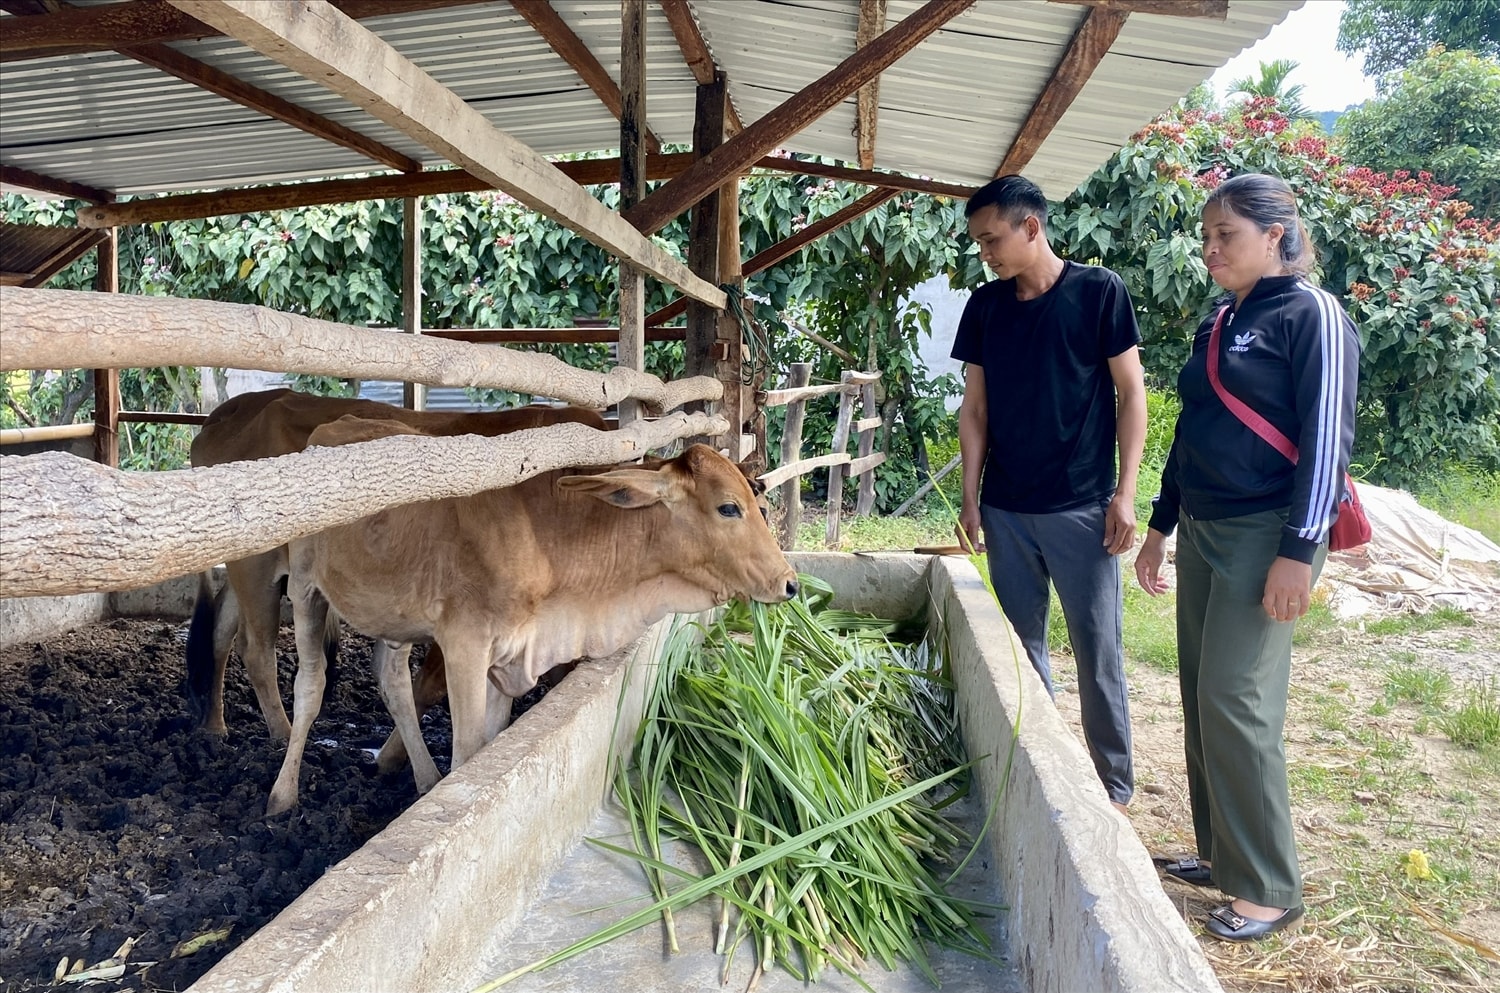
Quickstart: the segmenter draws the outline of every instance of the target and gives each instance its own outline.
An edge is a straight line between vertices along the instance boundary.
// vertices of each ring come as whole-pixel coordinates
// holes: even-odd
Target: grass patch
[[[1438,726],[1455,744],[1472,749],[1490,749],[1500,745],[1500,695],[1493,684],[1482,684],[1466,690],[1460,703],[1453,712],[1438,719]]]
[[[1420,504],[1448,519],[1479,531],[1492,541],[1500,543],[1500,475],[1468,467],[1453,467],[1442,474],[1418,486],[1413,494]]]
[[[1176,673],[1179,664],[1176,637],[1175,594],[1171,593],[1156,597],[1149,596],[1136,582],[1126,580],[1124,596],[1123,636],[1127,656],[1163,672]]]
[[[1308,612],[1301,618],[1297,620],[1293,635],[1293,644],[1299,646],[1305,646],[1316,643],[1319,638],[1338,629],[1341,623],[1324,600],[1315,598],[1310,605]]]
[[[1400,614],[1381,618],[1366,624],[1365,635],[1377,637],[1425,632],[1453,627],[1472,627],[1475,621],[1466,611],[1449,606],[1440,606],[1428,612],[1419,614]]]
[[[1387,703],[1393,706],[1398,703],[1413,703],[1428,709],[1436,710],[1442,707],[1453,686],[1452,678],[1445,672],[1408,666],[1392,668],[1387,674],[1384,689],[1384,696]]]
[[[940,508],[933,512],[896,518],[874,515],[866,517],[846,517],[841,522],[837,551],[867,550],[909,550],[916,547],[955,544],[954,523],[944,510]],[[796,548],[800,550],[821,550],[825,548],[826,519],[801,523],[797,530]]]

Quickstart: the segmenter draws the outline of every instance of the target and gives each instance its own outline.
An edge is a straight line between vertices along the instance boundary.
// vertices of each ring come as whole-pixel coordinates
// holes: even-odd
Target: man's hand
[[[1268,572],[1263,599],[1263,606],[1268,616],[1279,622],[1292,621],[1304,615],[1309,610],[1312,575],[1312,565],[1277,556]]]
[[[965,502],[961,509],[955,531],[959,544],[970,554],[977,554],[986,551],[981,539],[982,533],[981,515],[978,505]]]
[[[1137,525],[1133,495],[1117,492],[1106,509],[1104,545],[1110,555],[1119,555],[1133,546]]]
[[[1143,589],[1152,597],[1167,592],[1169,587],[1165,579],[1161,577],[1160,571],[1164,561],[1165,536],[1160,532],[1148,528],[1147,534],[1135,561],[1135,569],[1138,581]]]

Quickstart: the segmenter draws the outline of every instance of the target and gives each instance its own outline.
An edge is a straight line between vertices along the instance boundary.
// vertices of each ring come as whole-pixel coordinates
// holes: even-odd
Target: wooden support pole
[[[422,334],[422,302],[421,298],[422,280],[421,247],[422,242],[421,201],[419,197],[403,198],[403,246],[401,288],[403,327],[405,333],[417,335]],[[403,407],[414,410],[425,410],[426,387],[406,380],[403,384]]]
[[[744,330],[739,319],[731,309],[727,308],[718,313],[718,336],[713,349],[717,362],[716,377],[723,386],[721,413],[730,425],[728,434],[717,447],[721,448],[732,461],[739,462],[749,456],[743,428],[752,415],[753,399],[746,401],[754,392],[745,385],[744,352]],[[727,288],[726,294],[742,292],[739,216],[739,181],[737,177],[719,191],[719,285]]]
[[[805,419],[805,402],[795,402],[788,406],[784,423],[781,443],[780,464],[784,466],[793,464],[801,459],[802,436]],[[784,512],[782,533],[780,538],[783,551],[795,548],[796,535],[801,519],[801,478],[793,478],[782,484],[781,501]],[[792,363],[785,385],[789,390],[806,386],[811,379],[812,363]]]
[[[646,74],[646,17],[645,0],[620,0],[621,21],[620,90],[620,210],[626,210],[645,198],[646,158],[648,148]],[[618,365],[640,371],[645,369],[645,288],[643,271],[622,259],[618,267],[619,317]],[[641,418],[641,406],[633,400],[620,403],[618,414],[619,424],[625,426]]]
[[[720,191],[716,190],[698,202],[691,211],[688,263],[693,273],[704,279],[718,282],[720,236],[719,227]],[[687,313],[687,335],[685,347],[685,373],[689,375],[712,374],[715,365],[712,353],[718,334],[718,311],[708,305],[682,297]],[[701,84],[697,87],[693,144],[693,156],[702,158],[723,142],[726,101],[725,79],[722,73],[716,73],[712,83]]]
[[[830,466],[827,491],[828,511],[825,535],[825,547],[832,549],[838,546],[842,510],[843,482],[847,470],[845,466]],[[855,396],[855,390],[845,390],[841,396],[831,450],[832,455],[844,454],[847,460],[846,452]],[[841,382],[846,385],[854,383],[854,373],[846,370],[841,377]]]
[[[119,466],[119,432],[120,390],[118,369],[94,369],[94,426],[95,460],[103,465],[114,468]],[[95,291],[105,293],[118,293],[118,229],[112,228],[96,248],[97,265]]]
[[[875,498],[874,474],[872,470],[859,472],[859,483],[855,514],[860,517],[869,516],[873,510]],[[860,392],[864,417],[860,424],[867,424],[871,421],[880,422],[873,383],[862,385]],[[874,427],[863,427],[858,432],[857,462],[871,458],[875,436]]]

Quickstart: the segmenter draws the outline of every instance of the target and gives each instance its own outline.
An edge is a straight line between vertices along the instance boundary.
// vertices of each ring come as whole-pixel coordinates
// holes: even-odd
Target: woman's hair
[[[1286,271],[1305,276],[1316,263],[1315,253],[1306,230],[1299,217],[1295,197],[1289,186],[1280,178],[1264,174],[1249,173],[1235,176],[1225,181],[1212,191],[1205,206],[1215,204],[1232,214],[1248,219],[1264,232],[1274,223],[1283,226],[1283,234],[1279,244],[1280,259]]]

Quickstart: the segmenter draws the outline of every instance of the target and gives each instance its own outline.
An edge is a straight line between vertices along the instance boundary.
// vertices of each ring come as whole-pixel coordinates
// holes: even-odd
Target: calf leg
[[[451,769],[456,769],[471,758],[486,743],[489,724],[487,717],[488,686],[487,675],[490,665],[488,640],[478,636],[450,637],[442,639],[448,649],[444,652],[447,675],[448,696],[453,728],[453,751]]]
[[[425,659],[419,669],[412,677],[412,688],[416,714],[419,719],[433,706],[446,698],[446,673],[440,646],[435,643],[429,646]],[[377,767],[382,774],[389,774],[400,770],[407,761],[407,750],[398,731],[393,730],[377,756]]]
[[[326,658],[323,649],[323,626],[328,618],[327,602],[320,591],[309,582],[293,574],[288,591],[292,599],[298,660],[294,699],[293,717],[285,756],[267,804],[267,816],[274,816],[295,806],[298,798],[301,760],[313,721],[320,708],[325,684]]]
[[[374,665],[382,698],[395,724],[394,739],[404,743],[404,749],[411,757],[414,776],[419,793],[426,793],[437,783],[439,774],[422,737],[407,662],[411,649],[410,643],[396,644],[377,638],[373,653]]]
[[[229,579],[240,606],[241,653],[272,741],[286,741],[292,730],[280,695],[275,652],[275,645],[280,626],[281,578],[286,572],[284,552],[280,550],[227,564]]]
[[[487,683],[485,742],[492,740],[510,724],[513,699],[502,691],[491,670],[491,676]]]

